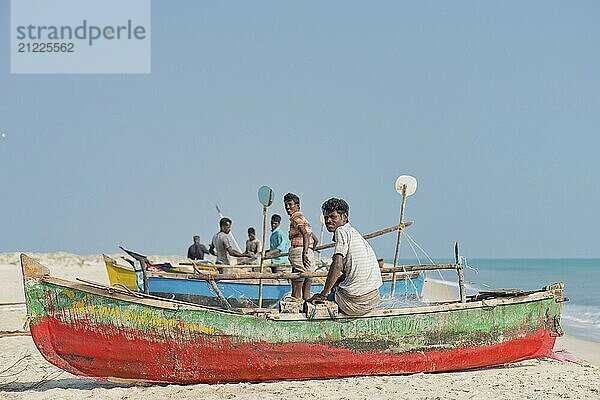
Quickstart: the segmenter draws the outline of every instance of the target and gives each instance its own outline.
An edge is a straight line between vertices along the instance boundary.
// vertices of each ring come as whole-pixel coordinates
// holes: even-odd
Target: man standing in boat
[[[208,254],[209,252],[205,245],[201,244],[199,235],[195,235],[193,238],[193,243],[188,249],[187,258],[194,260],[204,260],[204,254]]]
[[[349,206],[343,199],[331,198],[321,205],[327,230],[334,233],[335,248],[332,263],[329,270],[324,288],[322,292],[311,297],[309,301],[335,300],[342,312],[352,316],[363,315],[376,308],[379,301],[379,288],[382,284],[382,279],[376,255],[371,247],[358,231],[348,223]]]
[[[220,231],[213,236],[212,241],[210,245],[209,252],[217,257],[216,264],[225,265],[231,265],[228,256],[229,255],[236,257],[242,257],[246,258],[251,256],[240,252],[232,248],[229,240],[228,235],[231,230],[232,221],[228,218],[225,217],[220,219]],[[220,273],[232,273],[232,268],[218,268]]]
[[[265,258],[270,258],[272,266],[271,267],[273,273],[280,272],[284,272],[287,267],[283,266],[289,263],[288,256],[279,256],[279,254],[288,252],[290,244],[287,235],[280,229],[281,216],[275,213],[271,218],[271,224],[272,232],[270,238],[270,250],[265,254]]]
[[[315,272],[315,263],[313,250],[317,243],[317,239],[313,234],[311,226],[309,222],[300,210],[300,200],[298,196],[289,192],[284,197],[284,206],[290,218],[289,240],[291,245],[288,258],[289,258],[293,273],[310,272]],[[306,300],[310,297],[311,278],[300,278],[292,280],[292,295],[294,298]]]
[[[246,242],[246,246],[245,253],[251,257],[249,259],[242,262],[241,264],[248,264],[257,263],[260,256],[262,250],[261,243],[256,237],[256,232],[254,227],[249,227],[247,231],[248,235],[248,238]]]

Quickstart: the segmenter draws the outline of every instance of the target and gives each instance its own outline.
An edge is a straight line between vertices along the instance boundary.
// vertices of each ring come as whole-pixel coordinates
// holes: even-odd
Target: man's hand
[[[322,302],[327,300],[327,297],[324,295],[320,293],[313,295],[312,297],[307,300],[307,301],[312,303],[317,302]]]
[[[308,254],[307,252],[303,252],[302,255],[303,264],[307,271],[310,271],[310,268],[311,264],[309,259]]]

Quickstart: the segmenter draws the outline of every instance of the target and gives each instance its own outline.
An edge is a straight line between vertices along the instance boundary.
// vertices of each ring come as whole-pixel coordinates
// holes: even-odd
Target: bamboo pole
[[[399,226],[397,235],[397,239],[393,265],[394,269],[396,268],[398,261],[400,247],[403,227],[405,207],[407,195],[406,194],[406,189],[407,189],[406,185],[403,185],[402,190],[402,201],[401,206]],[[396,281],[396,271],[393,272],[391,291],[391,295],[392,299],[395,295]]]
[[[233,280],[256,279],[294,279],[303,278],[326,277],[328,273],[325,271],[320,271],[318,272],[292,273],[290,272],[266,273],[260,273],[252,272],[240,273],[220,274],[216,275],[210,274],[193,274],[185,275],[187,279],[208,280]],[[458,269],[458,264],[417,264],[419,265],[398,266],[394,268],[381,268],[381,273],[405,272],[408,273],[418,271],[424,271],[442,269]]]
[[[262,246],[261,250],[260,269],[260,274],[263,275],[264,259],[265,255],[266,241],[266,235],[267,213],[267,206],[263,206],[263,225]],[[262,309],[263,291],[263,283],[261,278],[259,285],[259,302],[258,307]]]
[[[408,221],[405,223],[401,224],[390,227],[383,229],[367,234],[363,235],[363,238],[367,239],[371,239],[382,235],[396,231],[396,230],[410,226],[415,222],[413,221]],[[326,244],[315,247],[314,251],[318,251],[334,247],[336,243],[332,242],[327,244]],[[288,253],[284,253],[277,255],[282,257],[290,255]]]
[[[321,243],[322,245],[323,240],[324,230],[325,224],[323,214],[321,214],[320,217],[320,226],[319,243]],[[322,256],[321,252],[318,252],[318,265],[321,265]]]

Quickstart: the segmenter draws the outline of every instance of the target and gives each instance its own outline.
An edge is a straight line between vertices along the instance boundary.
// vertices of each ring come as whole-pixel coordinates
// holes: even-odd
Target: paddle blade
[[[264,207],[268,207],[272,204],[273,200],[273,191],[270,187],[266,186],[263,186],[259,188],[258,193],[258,197],[259,201]]]

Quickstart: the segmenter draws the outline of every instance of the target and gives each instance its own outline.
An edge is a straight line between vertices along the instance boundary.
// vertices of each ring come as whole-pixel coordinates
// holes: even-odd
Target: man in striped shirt
[[[309,222],[300,210],[300,200],[298,196],[288,192],[284,197],[284,204],[286,211],[290,217],[290,222],[289,239],[291,245],[288,258],[292,267],[292,272],[315,272],[315,263],[313,250],[317,243],[317,239],[313,233]],[[292,297],[307,300],[310,296],[311,278],[300,278],[292,280]]]
[[[351,226],[348,220],[349,206],[343,199],[331,198],[321,205],[326,226],[329,232],[334,232],[334,240],[336,244],[333,257],[333,261],[329,270],[324,289],[320,294],[316,294],[308,301],[322,301],[328,299],[336,302],[343,313],[354,316],[363,315],[376,308],[379,301],[379,287],[383,284],[377,258],[372,248],[357,230]]]

